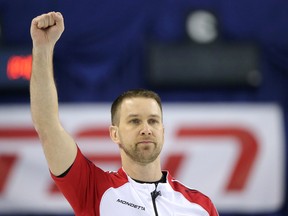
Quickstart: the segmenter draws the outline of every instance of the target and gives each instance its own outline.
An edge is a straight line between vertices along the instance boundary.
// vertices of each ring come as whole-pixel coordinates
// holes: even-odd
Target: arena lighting
[[[210,43],[215,41],[218,37],[218,22],[217,18],[212,12],[204,10],[194,10],[196,11],[191,11],[191,13],[187,15],[186,22],[186,30],[187,34],[191,40],[197,43],[202,44]]]

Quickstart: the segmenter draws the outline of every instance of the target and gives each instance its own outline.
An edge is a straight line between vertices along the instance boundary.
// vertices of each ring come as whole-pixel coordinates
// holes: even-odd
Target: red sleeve
[[[78,147],[77,154],[75,160],[68,173],[63,177],[56,177],[51,173],[52,177],[60,191],[61,191],[72,207],[76,215],[82,215],[84,212],[87,213],[89,212],[89,215],[99,215],[99,206],[100,200],[103,194],[109,187],[109,181],[110,183],[109,175],[99,168],[97,167],[82,154]]]

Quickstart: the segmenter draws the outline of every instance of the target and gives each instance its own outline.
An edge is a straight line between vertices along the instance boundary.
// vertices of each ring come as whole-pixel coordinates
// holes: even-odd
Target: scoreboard
[[[32,48],[24,47],[26,48],[12,48],[0,47],[0,88],[2,91],[5,90],[22,89],[28,87],[32,68]]]

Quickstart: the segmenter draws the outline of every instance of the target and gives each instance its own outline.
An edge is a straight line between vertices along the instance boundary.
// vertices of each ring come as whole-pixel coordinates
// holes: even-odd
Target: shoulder
[[[207,202],[211,202],[210,198],[201,192],[195,189],[188,188],[187,186],[175,179],[171,179],[171,181],[169,182],[174,191],[180,192],[182,195],[186,197],[186,199],[187,199],[192,202],[200,202],[204,201]]]
[[[109,187],[110,186],[114,187],[118,187],[128,182],[128,179],[126,174],[121,168],[117,171],[105,171],[82,153],[82,152],[77,146],[77,154],[75,159],[73,163],[65,176],[65,178],[58,178],[54,176],[52,176],[55,180],[59,179],[62,181],[66,179],[72,181],[76,181],[77,179],[88,183],[89,182],[97,185]]]
[[[188,187],[179,181],[175,179],[170,176],[168,179],[169,183],[174,191],[181,193],[189,202],[200,205],[203,208],[208,212],[209,212],[209,215],[213,215],[217,216],[218,214],[216,209],[213,203],[209,197],[201,192],[195,189],[192,189]]]
[[[106,186],[106,188],[113,187],[119,187],[128,182],[128,178],[126,174],[121,167],[118,171],[105,171],[100,167],[88,158],[82,154],[80,150],[78,150],[77,160],[76,158],[75,163],[76,166],[78,162],[78,172],[80,171],[81,173],[85,172],[89,174],[86,175],[93,181],[93,178],[96,185],[100,185],[101,187]]]

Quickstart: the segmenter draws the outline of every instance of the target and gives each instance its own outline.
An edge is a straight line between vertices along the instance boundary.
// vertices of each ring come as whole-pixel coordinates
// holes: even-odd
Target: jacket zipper
[[[158,213],[156,203],[156,198],[160,195],[161,197],[161,192],[159,191],[157,191],[157,185],[158,185],[156,182],[155,186],[155,190],[151,192],[151,196],[154,210],[155,214],[155,216],[158,216]]]

